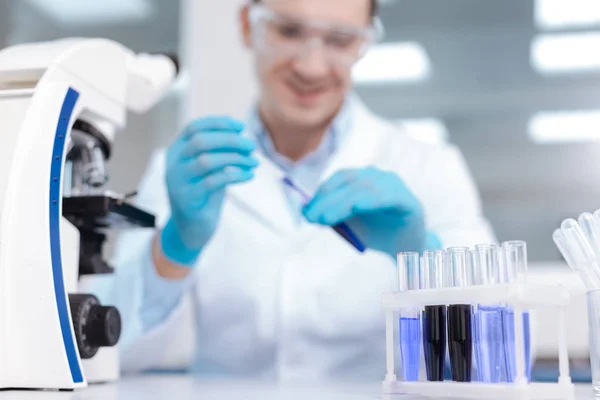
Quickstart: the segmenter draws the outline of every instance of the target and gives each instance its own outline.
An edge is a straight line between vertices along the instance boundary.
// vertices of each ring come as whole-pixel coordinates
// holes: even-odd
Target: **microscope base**
[[[82,364],[87,382],[90,384],[97,384],[114,382],[119,380],[120,376],[120,371],[119,352],[117,346],[111,347],[100,348],[97,353],[92,359],[86,360],[82,360]]]

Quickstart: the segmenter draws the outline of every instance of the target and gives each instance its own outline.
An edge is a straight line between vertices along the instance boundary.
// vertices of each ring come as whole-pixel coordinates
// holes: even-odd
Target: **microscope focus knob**
[[[121,331],[121,317],[116,307],[102,306],[97,297],[87,294],[70,294],[69,298],[72,320],[79,351],[81,359],[89,359],[95,356],[100,347],[110,347],[116,345],[120,337]]]
[[[121,319],[120,314],[117,308],[110,306],[92,306],[90,313],[91,321],[89,326],[88,337],[89,342],[94,345],[100,347],[110,347],[114,346],[118,343],[121,333]]]

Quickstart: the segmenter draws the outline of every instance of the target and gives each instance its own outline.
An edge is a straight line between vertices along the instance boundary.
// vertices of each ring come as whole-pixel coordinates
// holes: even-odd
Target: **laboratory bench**
[[[126,377],[116,384],[94,385],[74,392],[8,391],[0,392],[0,400],[164,400],[317,400],[365,400],[382,399],[381,390],[381,385],[377,383],[370,384],[294,385],[277,385],[269,383],[208,380],[204,380],[188,375],[148,375],[135,377]],[[590,384],[577,385],[577,400],[593,400]],[[394,396],[384,398],[392,400],[397,399],[412,400],[412,397]]]

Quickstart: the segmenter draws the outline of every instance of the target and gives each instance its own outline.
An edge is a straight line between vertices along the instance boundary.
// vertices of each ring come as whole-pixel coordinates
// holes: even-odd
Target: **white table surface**
[[[125,378],[116,384],[94,385],[87,388],[72,392],[14,391],[0,391],[0,400],[164,400],[316,400],[365,400],[382,399],[381,386],[377,383],[370,384],[330,385],[278,385],[266,383],[227,381],[205,381],[193,376],[181,375],[150,375],[137,377]],[[579,385],[577,389],[577,400],[592,400],[591,385]],[[412,400],[414,398],[399,396],[395,396],[390,399]]]

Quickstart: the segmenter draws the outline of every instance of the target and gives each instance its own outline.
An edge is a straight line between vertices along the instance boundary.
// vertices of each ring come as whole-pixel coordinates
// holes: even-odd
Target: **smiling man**
[[[450,146],[430,146],[410,139],[393,125],[373,115],[351,91],[351,69],[377,40],[376,5],[373,0],[264,0],[246,5],[241,12],[242,39],[253,53],[261,94],[247,121],[236,121],[227,117],[203,117],[191,122],[168,149],[157,152],[141,184],[137,204],[157,214],[160,228],[154,232],[125,234],[119,239],[116,255],[117,275],[112,294],[124,313],[123,365],[128,372],[158,367],[173,339],[181,328],[185,317],[182,296],[188,292],[193,299],[196,350],[189,370],[207,375],[293,379],[381,379],[385,372],[385,332],[380,297],[395,281],[395,254],[495,241],[481,210],[477,193],[458,149]],[[368,249],[364,252],[358,251],[331,229],[344,221]],[[300,198],[281,181],[285,176],[312,194],[308,200]]]

